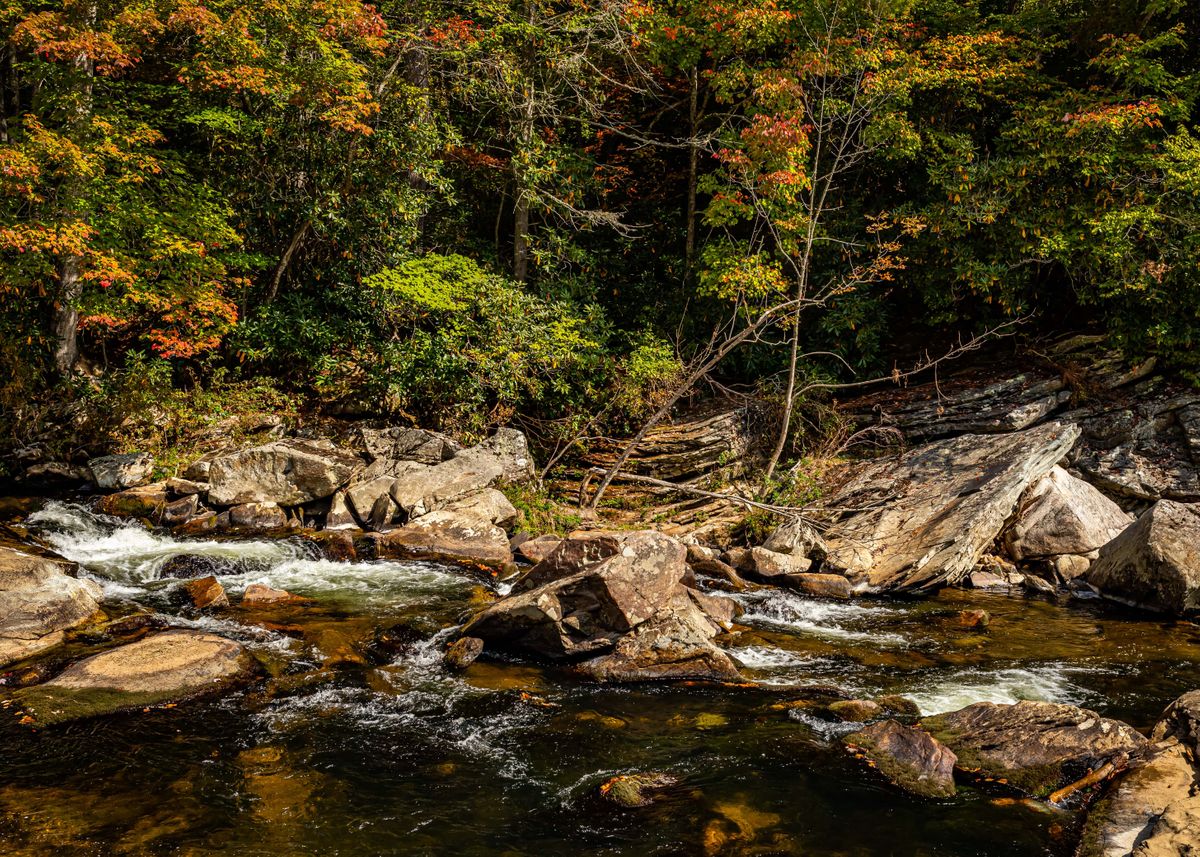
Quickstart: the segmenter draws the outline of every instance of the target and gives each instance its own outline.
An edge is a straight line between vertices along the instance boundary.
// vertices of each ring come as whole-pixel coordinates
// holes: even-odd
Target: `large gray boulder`
[[[497,457],[473,448],[445,462],[411,471],[394,481],[391,490],[391,496],[407,517],[412,519],[440,509],[461,498],[492,486],[504,476],[505,468]]]
[[[824,537],[827,549],[826,565],[879,590],[907,590],[955,583],[969,575],[1015,510],[1022,493],[1043,477],[1069,452],[1080,434],[1077,426],[1053,423],[1017,433],[997,435],[966,435],[929,444],[899,455],[859,465],[853,478],[827,503],[834,510]]]
[[[494,489],[484,489],[413,520],[401,527],[389,531],[378,543],[380,555],[407,558],[457,561],[499,569],[508,569],[513,563],[509,540],[504,528],[511,525],[517,516],[516,510],[502,493]]]
[[[37,724],[44,725],[113,713],[215,693],[251,675],[254,661],[239,643],[216,635],[192,631],[168,631],[90,657],[73,665],[49,682],[17,691],[14,697],[21,710]]]
[[[1121,755],[1132,756],[1147,748],[1148,741],[1128,724],[1102,717],[1093,711],[1066,704],[1024,701],[1010,705],[980,702],[958,711],[924,718],[921,726],[955,752],[962,768],[1005,780],[1011,785],[1036,796],[1044,796]]]
[[[731,659],[711,642],[714,637],[730,626],[733,605],[725,599],[695,593],[683,584],[688,574],[685,547],[659,532],[642,531],[602,536],[595,550],[586,550],[583,539],[568,540],[560,549],[559,566],[563,568],[567,549],[580,559],[581,569],[501,599],[475,616],[462,630],[463,635],[481,638],[489,648],[514,650],[562,661],[572,661],[583,675],[602,681],[631,681],[676,678],[733,679],[739,675]],[[600,557],[587,563],[585,556]]]
[[[102,490],[122,490],[142,485],[150,481],[155,463],[153,458],[148,453],[131,453],[93,458],[87,464],[96,487]]]
[[[526,436],[518,430],[502,426],[490,437],[473,448],[465,451],[459,455],[489,455],[499,463],[502,469],[501,480],[506,483],[518,483],[528,481],[536,476],[536,469],[533,458],[529,450]]]
[[[1139,517],[1137,521],[1105,546],[1087,574],[1087,581],[1109,598],[1141,607],[1178,615],[1200,611],[1200,504],[1186,504],[1162,499]]]
[[[93,581],[72,577],[65,572],[61,563],[0,546],[0,668],[36,654],[62,643],[65,631],[89,620],[99,612],[100,586]]]
[[[1061,467],[1057,466],[1024,493],[1021,499],[1017,516],[1005,533],[1005,545],[1013,560],[1087,554],[1103,546],[1122,532],[1134,519],[1095,487],[1073,476]]]
[[[359,456],[324,440],[286,439],[217,457],[210,462],[207,477],[209,485],[208,499],[213,504],[225,506],[259,502],[272,502],[282,506],[293,506],[329,497],[348,482],[364,466]]]
[[[358,432],[358,443],[367,452],[373,464],[383,462],[378,468],[382,474],[396,462],[415,462],[427,465],[433,465],[449,459],[462,449],[461,445],[446,435],[421,429],[404,427],[390,427],[382,429],[361,428]]]

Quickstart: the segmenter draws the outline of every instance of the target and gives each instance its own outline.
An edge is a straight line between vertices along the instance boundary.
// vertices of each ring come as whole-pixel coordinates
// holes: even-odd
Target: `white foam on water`
[[[203,556],[228,562],[235,573],[220,576],[224,587],[237,595],[249,584],[259,583],[305,596],[337,595],[382,606],[393,603],[407,604],[422,597],[464,589],[471,584],[465,578],[432,564],[386,561],[352,563],[310,558],[301,544],[284,540],[238,540],[182,539],[149,530],[137,523],[96,514],[81,506],[52,501],[26,520],[63,556],[76,563],[102,583],[109,597],[138,598],[150,587],[160,589],[173,584],[156,583],[162,566],[173,557],[184,555]]]
[[[870,642],[881,646],[900,647],[907,645],[907,640],[899,634],[873,629],[869,627],[894,615],[894,609],[881,606],[825,601],[808,598],[783,590],[774,589],[756,591],[736,596],[746,610],[738,621],[751,625],[757,624],[799,633],[835,639]]]
[[[1080,704],[1088,702],[1093,694],[1073,681],[1072,677],[1081,673],[1095,672],[1095,668],[1054,664],[996,669],[973,669],[960,671],[943,678],[926,679],[918,686],[902,693],[917,703],[923,716],[955,711],[977,702],[988,702],[1009,704],[1024,700]]]

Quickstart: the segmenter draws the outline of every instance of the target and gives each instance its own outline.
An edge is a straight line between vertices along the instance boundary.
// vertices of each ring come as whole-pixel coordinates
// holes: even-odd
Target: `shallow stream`
[[[1200,685],[1200,626],[1157,620],[1094,601],[1065,603],[948,590],[929,599],[822,602],[772,588],[742,595],[744,629],[724,641],[756,686],[743,688],[678,685],[596,686],[527,663],[480,661],[460,675],[442,667],[440,651],[450,629],[495,588],[449,566],[391,562],[340,563],[316,558],[301,542],[180,540],[93,514],[81,507],[50,501],[24,524],[103,584],[110,604],[159,610],[175,626],[204,628],[241,640],[272,666],[276,679],[218,699],[32,731],[5,717],[0,728],[0,853],[19,855],[456,855],[808,855],[815,857],[875,855],[1070,855],[1080,818],[1003,792],[967,787],[951,800],[931,801],[899,793],[842,751],[837,736],[855,728],[788,705],[798,685],[834,685],[858,697],[903,692],[930,714],[981,701],[1050,700],[1077,703],[1147,729],[1170,700]],[[256,581],[313,599],[311,605],[265,613],[228,611],[219,618],[189,612],[174,594],[179,582],[157,578],[162,564],[180,554],[212,556],[238,565],[222,582],[233,596]],[[596,798],[597,787],[615,774],[666,771],[681,782],[651,807],[622,811]],[[960,628],[958,611],[985,608],[993,618],[986,634]],[[401,624],[411,641],[381,650],[378,631]]]

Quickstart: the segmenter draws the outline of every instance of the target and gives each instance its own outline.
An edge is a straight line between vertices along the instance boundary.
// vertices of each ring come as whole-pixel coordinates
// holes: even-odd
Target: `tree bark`
[[[690,75],[689,124],[689,158],[687,188],[687,212],[685,250],[685,285],[693,282],[695,265],[696,226],[699,145],[698,140],[698,106],[699,78],[697,65],[692,68]]]
[[[282,279],[286,272],[294,255],[298,250],[312,225],[312,218],[305,218],[294,234],[285,251],[275,269],[269,289],[264,302],[269,305],[277,296]]]
[[[524,283],[528,280],[529,266],[529,206],[527,194],[524,189],[520,187],[518,178],[518,184],[514,206],[513,268],[513,278],[520,283]]]

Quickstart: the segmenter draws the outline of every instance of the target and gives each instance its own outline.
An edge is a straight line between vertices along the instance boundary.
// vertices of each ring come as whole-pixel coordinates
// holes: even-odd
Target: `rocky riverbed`
[[[357,429],[350,437],[269,437],[254,445],[215,449],[173,478],[152,483],[153,462],[138,454],[42,469],[36,478],[91,484],[67,498],[8,503],[0,559],[0,724],[7,751],[0,763],[0,843],[9,854],[459,854],[1188,855],[1200,844],[1200,625],[1200,508],[1174,488],[1149,497],[1114,490],[1116,458],[1103,480],[1089,467],[1100,413],[1072,410],[1063,388],[1037,380],[996,386],[1003,403],[940,407],[963,425],[940,436],[909,406],[910,446],[834,472],[822,508],[782,522],[763,544],[732,545],[710,526],[580,530],[568,537],[511,535],[517,513],[501,489],[530,477],[534,465],[522,434],[507,429],[471,448],[417,428]],[[1153,423],[1161,437],[1191,437],[1182,415]],[[674,431],[671,438],[708,437],[726,421],[706,417],[704,432]],[[1113,384],[1145,383],[1145,375],[1124,373]]]

